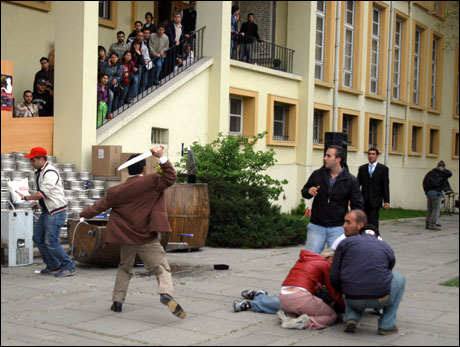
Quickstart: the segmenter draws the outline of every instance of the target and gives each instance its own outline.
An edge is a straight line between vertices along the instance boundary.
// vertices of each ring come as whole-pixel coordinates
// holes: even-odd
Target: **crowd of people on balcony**
[[[134,98],[153,86],[158,86],[163,78],[177,70],[193,64],[195,57],[193,50],[196,28],[196,1],[190,1],[188,8],[181,12],[175,11],[171,22],[162,20],[156,27],[153,21],[153,15],[150,11],[145,14],[145,24],[136,20],[134,29],[125,42],[125,34],[122,30],[117,33],[117,42],[111,44],[108,51],[101,45],[98,49],[98,96],[97,100],[98,108],[97,126],[102,125],[104,119],[111,119],[113,112],[126,104],[131,104]]]

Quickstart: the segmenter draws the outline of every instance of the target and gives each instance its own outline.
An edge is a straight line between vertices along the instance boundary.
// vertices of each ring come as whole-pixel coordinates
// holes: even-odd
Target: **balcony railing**
[[[166,52],[166,56],[163,63],[159,81],[159,84],[147,88],[141,93],[134,97],[131,103],[126,103],[112,113],[112,119],[118,116],[144,98],[184,71],[203,58],[203,35],[205,27],[203,27],[196,31],[187,39],[182,40],[177,46],[170,47]],[[182,63],[180,64],[179,58],[183,57],[184,51],[184,47],[188,43],[191,47],[191,52],[188,59],[182,59]],[[102,123],[98,128],[111,121],[105,118]]]
[[[233,50],[231,53],[231,59],[242,61],[252,64],[290,73],[292,73],[293,67],[293,62],[294,50],[268,42],[262,41],[258,41],[254,38],[250,37],[246,37],[239,35],[238,37],[234,36],[232,37],[233,43]]]

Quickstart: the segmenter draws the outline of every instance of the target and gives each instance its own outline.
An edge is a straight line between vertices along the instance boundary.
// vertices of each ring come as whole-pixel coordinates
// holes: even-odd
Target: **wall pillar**
[[[217,138],[218,132],[228,133],[229,95],[230,50],[231,5],[230,1],[204,1],[198,2],[197,9],[198,14],[197,19],[197,30],[205,25],[203,52],[204,56],[211,56],[215,59],[210,71],[209,98],[208,121],[208,141],[210,142]]]
[[[84,1],[57,1],[52,3],[55,13],[55,74],[54,117],[54,154],[60,163],[75,163],[78,171],[91,171],[91,146],[96,144],[97,92],[97,62],[98,30],[98,2]]]

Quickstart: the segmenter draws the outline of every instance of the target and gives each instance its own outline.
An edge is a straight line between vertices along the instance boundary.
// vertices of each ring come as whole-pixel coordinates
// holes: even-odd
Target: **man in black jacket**
[[[388,167],[377,162],[379,154],[378,149],[373,147],[368,150],[368,156],[369,164],[366,164],[359,167],[357,179],[361,188],[364,206],[364,210],[367,215],[369,223],[376,226],[378,229],[379,223],[379,214],[383,199],[385,209],[389,209],[390,205],[389,178],[389,171]]]
[[[311,217],[308,227],[306,249],[320,255],[326,242],[329,249],[336,239],[344,233],[343,225],[345,216],[348,211],[348,206],[351,201],[351,209],[363,209],[362,197],[357,179],[349,173],[348,168],[343,162],[345,155],[343,148],[339,146],[331,145],[327,150],[324,160],[324,166],[319,169],[314,171],[301,191],[304,198],[309,199],[314,198]]]
[[[444,196],[443,192],[446,187],[450,187],[447,180],[452,176],[452,172],[446,169],[444,161],[441,160],[436,167],[426,174],[423,181],[423,186],[427,199],[426,229],[431,230],[441,230],[440,226],[437,221],[441,207],[441,203]]]
[[[392,272],[395,262],[395,257],[392,248],[382,240],[378,240],[374,235],[362,234],[358,236],[348,237],[339,244],[336,250],[330,273],[331,283],[335,290],[342,292],[345,296],[345,315],[344,319],[345,325],[344,332],[354,333],[362,314],[366,308],[383,309],[383,313],[378,322],[378,333],[382,335],[393,334],[399,332],[396,323],[396,314],[405,289],[405,277],[401,274]],[[359,210],[353,210],[345,216],[344,228],[348,231],[357,230],[367,223],[367,218],[364,212]]]
[[[248,17],[248,21],[242,24],[240,32],[239,40],[240,44],[240,53],[239,60],[244,62],[244,58],[247,57],[247,62],[251,64],[252,56],[252,52],[254,40],[255,38],[259,42],[264,41],[260,39],[258,32],[258,26],[254,22],[254,14],[249,12]]]
[[[196,1],[189,1],[189,7],[186,9],[182,11],[182,24],[184,29],[185,37],[185,38],[189,39],[193,34],[193,33],[196,29],[196,26],[197,12],[195,9],[196,5]],[[192,42],[194,41],[189,40],[189,43],[191,43],[192,48],[193,46]]]

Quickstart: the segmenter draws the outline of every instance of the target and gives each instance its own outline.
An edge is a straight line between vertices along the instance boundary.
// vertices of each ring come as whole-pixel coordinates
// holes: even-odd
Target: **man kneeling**
[[[334,254],[334,250],[326,249],[321,255],[305,250],[301,250],[299,259],[289,273],[281,288],[281,292],[279,296],[268,296],[266,291],[247,290],[242,292],[242,296],[247,300],[234,302],[234,308],[236,312],[252,309],[256,312],[272,313],[276,313],[281,320],[283,328],[291,328],[316,330],[324,328],[334,323],[337,317],[336,313],[332,307],[343,308],[344,304],[341,294],[334,290],[329,279],[329,273]],[[333,300],[328,304],[320,298],[313,294],[322,288],[326,287]]]

